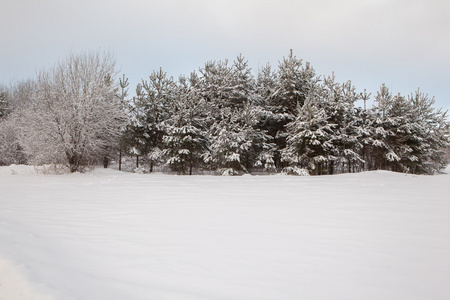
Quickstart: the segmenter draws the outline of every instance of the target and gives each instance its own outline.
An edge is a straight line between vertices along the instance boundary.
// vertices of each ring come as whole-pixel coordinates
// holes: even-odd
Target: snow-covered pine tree
[[[274,147],[272,151],[274,170],[276,170],[280,165],[281,157],[278,149],[281,147],[276,145],[277,137],[280,144],[285,145],[285,137],[280,137],[280,130],[285,131],[283,127],[289,118],[289,114],[278,113],[279,109],[275,106],[273,106],[274,95],[278,87],[278,77],[276,71],[272,70],[271,64],[267,64],[258,71],[256,83],[256,90],[255,105],[257,105],[261,111],[261,118],[256,127],[263,132],[267,133],[271,138]]]
[[[434,118],[440,114],[433,114],[434,108],[430,105],[434,100],[428,98],[428,96],[417,91],[415,96],[408,99],[399,95],[395,99],[389,113],[390,117],[395,119],[396,122],[393,130],[395,134],[390,143],[400,158],[397,165],[394,165],[393,171],[399,171],[423,174],[432,174],[438,171],[444,167],[446,163],[443,158],[444,154],[443,148],[448,141],[445,136],[448,132],[448,128],[442,131],[433,126],[429,128],[429,124],[441,124],[440,116],[432,122],[429,117]],[[431,108],[431,114],[426,117],[422,114],[428,109],[426,107]],[[449,125],[444,121],[442,129]],[[430,120],[425,122],[424,119]]]
[[[450,145],[450,125],[447,119],[447,111],[434,108],[435,99],[421,92],[419,89],[408,97],[408,101],[412,108],[410,116],[410,123],[414,124],[411,135],[409,135],[409,146],[412,150],[410,155],[417,159],[409,167],[411,172],[421,174],[433,174],[440,171],[446,166],[445,153]]]
[[[142,156],[144,163],[148,164],[151,173],[155,165],[162,162],[163,137],[165,134],[164,122],[168,119],[173,109],[173,98],[175,94],[175,84],[172,77],[168,77],[166,72],[163,72],[161,68],[159,71],[153,71],[148,80],[143,80],[140,96],[135,98],[134,104],[136,115],[134,129],[136,136],[137,146],[136,150],[138,155]]]
[[[128,87],[129,85],[128,78],[125,77],[125,74],[123,74],[122,78],[119,78],[120,98],[123,110],[127,113],[127,116],[130,116],[129,105],[127,97],[128,97]],[[127,146],[127,130],[129,123],[130,125],[130,120],[128,120],[127,124],[121,128],[122,134],[119,143],[119,150],[118,148],[119,155],[118,159],[119,165],[119,171],[123,170],[122,169],[122,160],[124,152]]]
[[[242,110],[239,111],[239,117],[238,119],[242,127],[245,138],[250,144],[249,149],[242,149],[242,161],[244,167],[248,170],[255,168],[260,169],[266,172],[272,172],[276,171],[274,159],[275,144],[271,143],[272,139],[270,135],[268,135],[266,131],[262,130],[258,127],[262,118],[266,113],[262,107],[257,106],[250,102],[245,105]]]
[[[132,102],[127,105],[127,111],[129,115],[129,122],[126,127],[125,131],[122,136],[122,140],[124,147],[125,152],[129,155],[135,156],[136,160],[136,168],[140,168],[140,157],[145,156],[149,152],[147,140],[148,136],[146,128],[146,118],[143,110],[141,110],[141,103],[143,103],[143,94],[142,85],[138,84],[135,91],[136,95],[133,97]]]
[[[206,160],[220,173],[224,175],[234,175],[249,171],[254,167],[263,167],[267,170],[272,170],[272,161],[271,146],[269,142],[270,137],[263,131],[256,128],[263,114],[263,110],[256,106],[257,99],[256,88],[256,83],[246,60],[240,55],[229,68],[227,63],[211,63],[206,65],[202,72],[202,89],[204,94],[213,107],[212,114],[214,122],[210,128],[209,138],[211,143],[210,152]]]
[[[276,74],[276,81],[273,93],[264,96],[267,104],[266,110],[270,113],[265,120],[261,128],[269,133],[272,137],[276,146],[275,161],[277,168],[282,168],[284,163],[281,159],[280,151],[286,146],[286,125],[295,119],[297,112],[297,107],[303,105],[310,89],[314,87],[318,79],[316,78],[314,69],[307,63],[304,65],[302,60],[297,58],[291,50],[288,57],[284,57],[279,64]]]
[[[299,173],[294,171],[300,169],[307,169],[309,174],[320,175],[327,173],[330,165],[334,163],[336,150],[333,143],[334,133],[334,124],[330,124],[325,110],[320,103],[320,99],[316,93],[310,90],[310,94],[302,107],[298,106],[298,113],[296,119],[286,126],[288,135],[286,140],[287,144],[285,148],[281,151],[282,155],[282,160],[289,164],[284,169],[284,173],[292,174]]]
[[[259,69],[256,81],[256,87],[257,99],[260,101],[256,103],[265,109],[271,104],[271,99],[273,96],[277,87],[277,74],[272,69],[271,65],[268,62],[263,68]]]
[[[362,158],[361,169],[362,171],[369,170],[370,152],[371,146],[373,141],[372,137],[372,133],[371,120],[370,115],[371,111],[367,109],[366,105],[368,100],[370,99],[371,94],[364,89],[364,92],[360,93],[359,98],[365,102],[362,108],[356,107],[354,111],[354,127],[356,131],[355,134],[358,140],[361,147],[359,153],[361,160]]]
[[[356,88],[352,85],[351,81],[348,81],[343,84],[343,97],[346,109],[344,113],[343,123],[341,125],[341,155],[343,162],[347,168],[346,172],[357,172],[361,171],[364,165],[364,160],[360,153],[363,147],[361,140],[361,131],[358,127],[361,125],[356,115],[355,102],[359,100],[360,94],[356,92]]]
[[[277,88],[273,96],[274,113],[286,113],[294,116],[296,113],[297,106],[303,106],[309,91],[311,88],[311,83],[314,79],[315,75],[315,71],[308,62],[303,66],[303,61],[294,55],[291,49],[289,56],[284,58],[279,64],[278,71],[278,77]]]
[[[212,113],[214,117],[218,116],[220,109],[227,106],[225,99],[231,96],[230,93],[230,77],[231,69],[228,65],[228,60],[222,61],[211,61],[206,63],[204,67],[200,69],[201,76],[200,81],[198,85],[198,91],[201,96],[210,104],[213,109]]]
[[[248,141],[246,140],[244,130],[239,124],[237,114],[232,111],[231,108],[222,108],[220,119],[215,122],[210,129],[210,138],[211,144],[210,149],[210,153],[205,157],[205,161],[212,164],[213,168],[220,174],[225,176],[232,175],[237,175],[247,171],[241,162],[241,151],[247,151],[250,145]]]
[[[200,78],[193,72],[188,80],[182,76],[179,81],[177,96],[174,100],[172,113],[164,123],[166,131],[166,135],[163,138],[165,148],[162,153],[166,159],[166,163],[171,170],[183,175],[186,174],[192,175],[194,169],[202,166],[203,160],[209,148],[209,141],[207,137],[208,124],[210,119],[207,108],[208,104],[199,94],[197,90],[197,85]]]
[[[241,109],[248,103],[255,103],[256,84],[255,80],[248,65],[248,61],[241,55],[239,55],[234,62],[230,70],[229,76],[229,86],[223,86],[228,91],[227,96],[224,100],[225,100],[225,107],[231,107],[234,109]]]
[[[358,129],[362,146],[361,155],[365,162],[365,170],[383,169],[401,172],[408,172],[420,174],[433,174],[443,168],[446,164],[443,149],[448,146],[448,123],[446,119],[446,112],[433,108],[434,100],[423,94],[418,90],[414,95],[410,95],[407,99],[400,95],[393,97],[388,88],[383,83],[375,98],[375,105],[371,110],[363,111],[359,110],[357,115],[358,123],[361,124]],[[362,98],[368,98],[366,93]]]
[[[389,122],[391,134],[387,136],[386,140],[389,147],[398,158],[390,161],[389,166],[390,170],[398,172],[409,172],[410,168],[414,168],[415,162],[417,162],[418,158],[414,150],[418,150],[417,146],[418,146],[417,142],[420,142],[420,137],[418,136],[420,129],[419,124],[413,121],[411,117],[412,107],[405,97],[403,97],[399,94],[393,98],[392,103],[387,112],[387,115],[391,121]]]
[[[220,114],[219,110],[223,108],[229,107],[233,109],[238,109],[243,108],[245,104],[249,101],[253,102],[256,88],[256,83],[254,78],[248,65],[248,61],[240,54],[230,67],[227,60],[223,61],[214,61],[206,63],[204,67],[200,69],[201,76],[199,86],[199,94],[214,107],[216,113]]]
[[[375,97],[375,104],[372,110],[371,118],[372,116],[371,124],[372,132],[371,157],[371,169],[379,170],[377,169],[390,170],[391,166],[400,160],[400,158],[394,151],[389,142],[395,135],[392,130],[393,126],[396,124],[396,120],[392,118],[388,115],[389,110],[392,106],[394,98],[388,88],[383,83]]]
[[[275,170],[273,159],[273,151],[274,145],[270,143],[270,136],[256,127],[261,115],[261,110],[248,102],[243,109],[237,110],[233,110],[229,107],[221,110],[221,116],[220,120],[215,122],[211,128],[210,133],[211,146],[209,155],[205,158],[207,162],[211,162],[219,174],[224,175],[237,175],[250,172],[250,168],[261,168],[266,171],[270,172]]]
[[[348,81],[342,85],[336,82],[334,72],[332,75],[324,78],[321,87],[322,104],[326,112],[328,118],[328,122],[333,125],[333,130],[334,134],[332,140],[336,152],[328,154],[336,157],[335,163],[328,162],[329,169],[328,174],[347,172],[360,169],[360,165],[363,161],[359,154],[360,149],[362,147],[358,139],[357,121],[355,118],[354,104],[360,95],[356,93],[355,87]]]

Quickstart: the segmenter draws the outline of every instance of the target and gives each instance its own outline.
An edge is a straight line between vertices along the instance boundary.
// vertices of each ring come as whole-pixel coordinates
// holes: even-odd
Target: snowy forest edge
[[[434,107],[434,99],[418,90],[408,95],[395,95],[383,84],[375,95],[357,91],[350,81],[339,84],[334,76],[318,76],[311,65],[297,58],[291,51],[288,56],[283,58],[274,70],[269,64],[253,75],[246,59],[240,55],[233,61],[211,61],[189,76],[181,76],[176,80],[162,70],[153,71],[149,77],[136,86],[135,96],[130,97],[128,79],[117,75],[115,60],[111,54],[98,52],[71,55],[50,69],[39,72],[34,80],[19,82],[8,87],[0,86],[0,165],[24,164],[64,166],[70,172],[83,171],[93,165],[102,164],[106,167],[113,161],[118,168],[142,172],[161,171],[180,174],[216,173],[223,175],[236,175],[248,173],[280,173],[295,175],[313,175],[334,174],[372,170],[386,170],[419,174],[436,174],[447,166],[450,133],[447,112]],[[373,106],[368,109],[366,102],[373,99]]]

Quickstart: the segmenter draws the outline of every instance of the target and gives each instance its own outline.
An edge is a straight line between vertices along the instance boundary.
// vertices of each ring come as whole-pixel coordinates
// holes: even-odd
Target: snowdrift
[[[224,177],[216,176],[175,176],[159,174],[140,175],[100,169],[83,174],[45,175],[28,166],[0,167],[0,299],[283,299],[448,299],[450,295],[450,226],[449,175],[429,176],[407,175],[382,171],[319,177],[263,176]]]

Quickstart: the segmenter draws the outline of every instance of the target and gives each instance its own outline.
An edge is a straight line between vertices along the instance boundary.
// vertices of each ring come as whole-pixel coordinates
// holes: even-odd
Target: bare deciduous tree
[[[21,147],[20,143],[18,139],[17,121],[18,119],[13,115],[9,115],[0,121],[0,165],[21,164],[26,163],[26,159]]]
[[[36,87],[32,102],[23,112],[20,139],[26,153],[29,157],[30,161],[36,164],[49,163],[65,164],[71,172],[82,171],[84,167],[103,158],[111,145],[118,143],[121,127],[124,123],[125,116],[120,103],[120,98],[117,94],[118,89],[114,80],[115,72],[115,61],[111,55],[103,53],[90,53],[92,54],[72,55],[58,63],[53,69],[39,73],[36,83]]]

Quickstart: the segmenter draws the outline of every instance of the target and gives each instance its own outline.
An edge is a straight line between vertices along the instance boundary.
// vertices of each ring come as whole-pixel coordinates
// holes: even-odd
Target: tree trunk
[[[69,164],[69,168],[71,173],[74,173],[78,171],[79,170],[81,158],[75,153],[76,154],[71,154],[67,152],[66,151],[66,156],[68,160]]]
[[[122,148],[120,145],[119,152],[119,171],[123,170],[122,169]]]
[[[103,164],[104,168],[108,168],[109,162],[109,157],[108,159],[107,155],[105,155],[103,160]]]
[[[189,161],[190,159],[189,164],[189,175],[192,175],[193,165],[193,160],[192,147],[190,147],[190,154],[189,156],[190,158]]]

